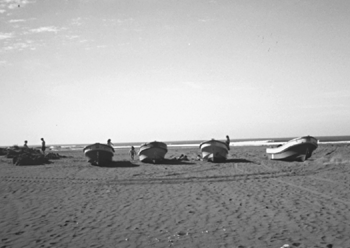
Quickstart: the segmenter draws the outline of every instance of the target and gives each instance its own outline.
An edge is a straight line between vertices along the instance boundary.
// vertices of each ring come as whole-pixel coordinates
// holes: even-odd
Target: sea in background
[[[230,146],[273,146],[282,144],[296,137],[286,137],[284,138],[267,138],[245,139],[231,139]],[[313,136],[319,140],[318,144],[329,144],[346,143],[350,143],[350,134],[345,136]],[[166,143],[168,147],[199,147],[200,143],[201,143],[207,140],[184,140],[180,141],[161,141]],[[67,150],[82,150],[86,146],[90,144],[57,144],[55,145],[49,145],[50,150],[54,151]],[[114,149],[128,149],[132,146],[138,148],[146,142],[124,142],[118,143],[114,142]],[[222,141],[226,141],[223,138]]]

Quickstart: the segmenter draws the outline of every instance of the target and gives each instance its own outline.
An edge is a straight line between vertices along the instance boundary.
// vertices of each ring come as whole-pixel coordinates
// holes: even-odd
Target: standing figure
[[[44,138],[41,138],[42,144],[41,149],[43,154],[45,155],[46,145]]]
[[[24,146],[23,144],[24,148],[28,148],[27,141],[26,139],[24,142]]]
[[[132,160],[134,160],[134,157],[136,153],[136,151],[134,147],[135,146],[131,146],[131,148],[129,152]]]
[[[226,142],[225,142],[228,148],[229,151],[230,149],[230,139],[228,135],[226,137]]]
[[[107,143],[109,146],[113,146],[114,145],[111,141],[111,139],[108,139]]]

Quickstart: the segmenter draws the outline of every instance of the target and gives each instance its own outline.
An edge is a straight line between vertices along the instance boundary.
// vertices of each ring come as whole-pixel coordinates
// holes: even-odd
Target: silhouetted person
[[[134,147],[135,146],[131,146],[131,148],[129,152],[132,160],[134,160],[134,157],[136,153],[136,151]]]
[[[24,143],[23,147],[26,148],[28,148],[27,141],[26,139],[24,142]]]
[[[41,138],[42,144],[41,149],[43,154],[45,155],[46,145],[44,138]]]
[[[225,142],[228,148],[229,151],[230,149],[230,139],[228,135],[226,137],[226,142]]]
[[[107,143],[109,146],[113,146],[114,145],[111,141],[111,139],[108,139]]]

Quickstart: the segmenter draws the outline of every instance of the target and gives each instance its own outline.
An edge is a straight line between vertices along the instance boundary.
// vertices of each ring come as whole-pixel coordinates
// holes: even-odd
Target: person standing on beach
[[[42,144],[41,149],[43,154],[45,155],[46,145],[44,138],[41,138]]]
[[[24,142],[24,143],[23,147],[26,148],[28,148],[27,141],[26,139]]]
[[[134,146],[131,146],[131,148],[129,152],[132,160],[134,160],[134,157],[136,153]]]
[[[228,135],[226,137],[226,142],[225,142],[228,148],[229,151],[230,149],[230,139]]]
[[[107,143],[109,146],[113,146],[114,145],[111,141],[111,139],[108,139]]]

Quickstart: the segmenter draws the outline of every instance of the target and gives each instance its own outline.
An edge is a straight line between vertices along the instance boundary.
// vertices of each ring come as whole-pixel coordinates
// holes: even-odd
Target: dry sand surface
[[[59,154],[72,157],[53,161],[51,164],[36,166],[14,166],[9,159],[0,156],[0,247],[156,247],[234,247],[279,248],[286,243],[293,247],[319,247],[350,248],[350,145],[320,145],[311,158],[304,162],[285,162],[268,160],[265,154],[266,147],[231,147],[228,162],[222,163],[213,163],[197,161],[198,148],[171,148],[167,154],[167,158],[184,154],[191,160],[186,162],[159,164],[144,164],[137,161],[129,161],[128,150],[117,150],[112,164],[108,167],[90,166],[81,151],[59,152]]]

